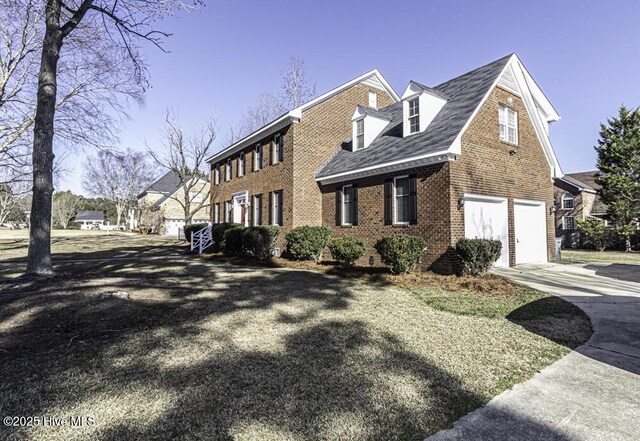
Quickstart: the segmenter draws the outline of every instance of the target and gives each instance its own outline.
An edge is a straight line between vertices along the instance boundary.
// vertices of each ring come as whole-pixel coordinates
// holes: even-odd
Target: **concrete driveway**
[[[557,295],[577,305],[590,316],[595,333],[588,342],[557,362],[543,370],[533,378],[496,397],[485,406],[460,419],[452,429],[442,431],[427,439],[434,440],[621,440],[640,439],[640,266],[593,263],[576,265],[541,264],[495,270],[500,274],[537,289]]]

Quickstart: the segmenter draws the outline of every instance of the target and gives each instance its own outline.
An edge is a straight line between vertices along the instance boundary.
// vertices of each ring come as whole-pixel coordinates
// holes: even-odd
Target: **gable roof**
[[[241,139],[206,159],[206,162],[212,163],[247,147],[267,136],[291,124],[300,120],[303,112],[323,102],[337,94],[359,83],[366,83],[378,88],[383,87],[395,101],[399,101],[400,98],[391,86],[377,69],[373,69],[305,103],[298,107],[291,110]]]
[[[180,186],[180,178],[173,171],[169,171],[154,182],[141,193],[136,197],[139,199],[143,197],[148,193],[152,192],[165,194],[170,193],[174,193]]]
[[[564,179],[568,180],[572,180],[582,185],[584,190],[596,193],[596,196],[591,210],[591,214],[606,214],[608,210],[608,206],[602,200],[600,196],[597,192],[603,187],[596,182],[596,178],[602,175],[602,172],[597,170],[595,171],[572,173],[564,175]]]
[[[402,102],[396,103],[380,110],[393,114],[392,120],[374,141],[365,149],[353,151],[344,147],[338,149],[334,155],[316,174],[316,180],[327,183],[389,171],[394,171],[435,162],[453,161],[460,152],[461,136],[508,66],[515,75],[517,80],[526,86],[527,91],[522,97],[550,166],[552,177],[562,176],[562,172],[544,124],[558,120],[559,116],[522,64],[516,54],[513,53],[431,88],[411,80],[410,84],[422,89],[446,97],[447,101],[424,131],[403,138],[403,113]]]
[[[78,222],[79,221],[104,221],[104,212],[95,210],[79,210],[76,215],[74,221]]]
[[[401,101],[381,110],[392,115],[392,120],[378,137],[365,149],[361,149],[354,152],[343,149],[338,151],[316,175],[317,179],[324,178],[364,168],[389,163],[400,158],[409,158],[446,153],[511,58],[511,54],[437,86],[432,89],[447,97],[447,102],[426,129],[423,132],[403,138],[402,127],[403,110]]]

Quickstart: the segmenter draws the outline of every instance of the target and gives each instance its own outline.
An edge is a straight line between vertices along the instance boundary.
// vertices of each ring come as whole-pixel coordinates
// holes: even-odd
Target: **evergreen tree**
[[[626,251],[631,251],[631,236],[637,228],[637,223],[640,216],[640,113],[638,108],[631,110],[622,105],[619,111],[618,117],[608,118],[606,124],[601,124],[600,137],[595,148],[598,154],[597,167],[603,174],[595,180],[602,188],[599,192],[602,199],[608,206],[608,214],[621,236],[625,239]]]

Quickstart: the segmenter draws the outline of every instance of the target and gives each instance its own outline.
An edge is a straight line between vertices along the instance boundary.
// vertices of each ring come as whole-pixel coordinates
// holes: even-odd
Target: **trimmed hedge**
[[[352,266],[355,261],[363,256],[366,251],[366,247],[364,241],[358,238],[348,236],[343,237],[332,240],[328,245],[330,251],[333,258],[341,264],[347,266]]]
[[[480,239],[461,239],[456,246],[456,251],[462,263],[462,273],[477,276],[486,273],[501,256],[502,246],[500,240]]]
[[[261,260],[266,260],[272,257],[272,254],[276,244],[280,231],[280,227],[269,225],[257,226],[244,229],[242,237],[242,248],[243,252],[253,256]]]
[[[245,228],[242,226],[237,225],[226,229],[224,232],[224,240],[222,248],[224,254],[230,256],[239,256],[244,254],[243,244],[243,240],[242,240]]]
[[[194,223],[196,224],[185,225],[184,228],[184,233],[185,237],[188,242],[191,242],[191,235],[195,232],[199,230],[208,226],[208,224],[206,223]],[[151,230],[151,226],[149,226],[149,231]],[[142,233],[142,225],[140,228]]]
[[[286,237],[287,245],[287,253],[293,260],[313,260],[317,263],[321,260],[322,254],[328,243],[331,233],[331,229],[323,226],[303,226],[294,229],[287,233]]]
[[[407,273],[414,269],[420,261],[423,253],[426,249],[426,242],[423,238],[416,236],[410,236],[406,234],[397,234],[384,237],[376,241],[375,248],[380,255],[383,263],[389,266],[394,274],[400,274]]]
[[[211,252],[224,252],[225,232],[230,229],[237,228],[242,228],[242,224],[228,223],[222,223],[218,224],[212,224],[212,236],[214,243],[211,248]]]

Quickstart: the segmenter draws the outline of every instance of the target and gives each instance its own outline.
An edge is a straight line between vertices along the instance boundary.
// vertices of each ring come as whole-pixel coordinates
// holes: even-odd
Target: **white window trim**
[[[353,185],[349,184],[351,185],[345,185],[342,187],[341,200],[341,226],[352,226],[352,223],[347,223],[345,220],[345,213],[346,213],[344,201],[345,189],[348,188],[353,188]],[[350,202],[353,203],[353,200]]]
[[[229,182],[231,179],[231,166],[230,168],[231,162],[232,162],[230,158],[228,158],[225,167],[225,182]]]
[[[219,185],[220,183],[220,166],[221,165],[217,164],[214,170],[214,185]]]
[[[354,145],[354,151],[357,150],[363,149],[364,147],[365,130],[364,117],[357,119],[355,122]],[[358,143],[358,138],[360,134],[358,132],[358,126],[360,122],[362,125],[362,141]]]
[[[219,223],[220,216],[219,213],[220,208],[219,203],[214,203],[214,208],[213,223]]]
[[[500,134],[500,140],[509,144],[518,145],[519,138],[518,123],[518,111],[500,103],[499,110],[499,125],[503,125],[500,122],[500,116],[505,109],[505,121],[506,133],[505,131],[506,138],[503,138]],[[510,128],[514,129],[515,133],[515,141],[509,141],[509,130]],[[514,125],[512,128],[509,123],[509,112],[512,112],[514,115]]]
[[[396,186],[396,181],[399,179],[403,179],[407,178],[408,180],[409,176],[407,175],[402,175],[404,176],[400,176],[394,177],[393,186],[393,198],[392,202],[393,212],[393,224],[396,225],[409,225],[409,221],[404,222],[406,221],[399,222],[397,219],[397,209]]]
[[[420,133],[421,129],[420,118],[420,96],[418,95],[414,97],[407,100],[408,107],[407,112],[407,127],[409,135],[414,135],[412,134]],[[412,132],[411,125],[411,118],[418,118],[418,130]],[[417,108],[418,110],[416,114],[412,116],[410,112],[411,112],[411,104],[413,101],[417,101]]]
[[[256,223],[258,206],[259,207],[261,208],[262,204],[262,199],[258,205],[257,201],[259,196],[261,200],[261,196],[263,195],[259,194],[261,195],[253,195],[252,198],[252,222],[253,226],[257,226],[260,225]],[[261,222],[260,226],[263,223]]]
[[[272,156],[272,161],[271,161],[273,165],[280,163],[278,152],[278,147],[279,139],[281,142],[282,138],[282,134],[278,133],[274,135],[272,152],[270,153],[274,156]]]
[[[277,194],[282,195],[283,193],[282,189],[278,191],[274,191],[272,192],[271,203],[272,204],[271,209],[271,214],[270,225],[279,226],[280,226],[280,224],[276,222],[276,219],[278,210],[276,210],[276,198]],[[279,203],[282,204],[282,198]],[[283,223],[284,219],[281,219],[282,223]],[[283,214],[284,216],[284,212],[283,210]]]
[[[254,152],[254,162],[253,167],[254,171],[257,171],[262,169],[261,165],[259,168],[259,166],[260,162],[262,162],[262,155],[263,153],[262,148],[262,144],[259,143],[255,145]],[[260,161],[258,159],[258,153],[260,150]]]
[[[575,209],[575,197],[572,195],[566,193],[562,195],[561,202],[561,209],[566,211],[570,211]],[[569,208],[566,208],[564,203],[565,201],[566,200],[572,200],[573,202],[573,207]]]
[[[577,225],[576,224],[575,216],[563,216],[562,220],[563,222],[563,231],[575,231]],[[572,229],[567,228],[566,221],[567,218],[573,218],[574,228],[570,228]]]
[[[377,92],[375,91],[370,90],[368,95],[369,101],[369,107],[371,108],[378,109],[377,96]]]
[[[239,156],[238,163],[238,177],[242,177],[245,176],[246,170],[246,159],[245,152],[241,152]],[[242,163],[242,168],[241,166]]]

